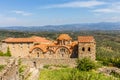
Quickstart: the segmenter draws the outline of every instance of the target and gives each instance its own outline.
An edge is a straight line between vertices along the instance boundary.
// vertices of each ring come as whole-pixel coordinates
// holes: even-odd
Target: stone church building
[[[10,50],[13,57],[17,57],[28,58],[26,57],[33,58],[47,58],[58,59],[75,58],[81,58],[88,57],[94,60],[95,60],[96,56],[95,54],[96,52],[96,44],[95,40],[93,36],[78,36],[78,40],[77,41],[73,41],[71,37],[67,34],[60,34],[56,40],[55,41],[49,40],[43,37],[34,36],[27,38],[8,38],[4,40],[2,40],[1,51],[6,52],[8,47],[9,47]]]

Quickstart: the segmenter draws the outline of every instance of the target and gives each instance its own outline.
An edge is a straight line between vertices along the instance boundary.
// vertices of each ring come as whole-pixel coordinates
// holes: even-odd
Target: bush
[[[0,71],[4,69],[5,65],[0,65]]]
[[[79,69],[81,71],[88,71],[94,69],[98,68],[97,67],[96,63],[90,59],[88,58],[82,58],[84,59],[77,60],[77,69]]]
[[[0,56],[4,56],[4,53],[0,51]]]
[[[51,66],[49,65],[44,65],[43,67],[47,69]]]
[[[9,48],[8,46],[7,51],[8,52],[4,53],[0,51],[0,56],[6,56],[11,57],[11,53]]]
[[[11,55],[11,53],[9,48],[8,46],[7,51],[5,55],[10,57]]]

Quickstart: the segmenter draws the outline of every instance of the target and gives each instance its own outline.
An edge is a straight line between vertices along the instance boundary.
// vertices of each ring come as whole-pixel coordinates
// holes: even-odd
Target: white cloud
[[[75,2],[70,2],[61,4],[57,4],[45,6],[42,8],[76,8],[83,7],[88,8],[97,6],[107,4],[105,2],[97,1],[73,1]]]
[[[115,10],[107,8],[103,9],[97,9],[92,11],[95,12],[99,12],[106,13],[110,13],[117,12]]]
[[[105,8],[96,9],[92,11],[94,12],[99,13],[120,13],[120,2],[115,3],[117,2],[113,3],[109,3]]]
[[[23,11],[15,10],[11,12],[18,14],[25,16],[31,16],[33,14],[31,13]]]

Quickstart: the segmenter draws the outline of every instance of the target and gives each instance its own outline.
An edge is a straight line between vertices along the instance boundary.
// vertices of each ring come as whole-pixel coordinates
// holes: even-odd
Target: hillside
[[[103,22],[99,23],[88,23],[74,24],[59,25],[54,25],[40,26],[26,26],[28,27],[24,26],[17,26],[3,27],[1,25],[0,29],[3,30],[10,30],[25,31],[30,31],[34,32],[38,31],[36,32],[41,31],[73,31],[88,30],[120,30],[120,23],[118,22],[112,23],[114,22]]]

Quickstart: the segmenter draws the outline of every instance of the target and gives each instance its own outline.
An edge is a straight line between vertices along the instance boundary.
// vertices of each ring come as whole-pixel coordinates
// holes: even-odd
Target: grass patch
[[[87,71],[89,72],[84,71],[80,71],[76,69],[67,68],[56,70],[51,70],[45,69],[40,71],[40,73],[39,80],[120,80],[110,76],[104,76],[106,75],[99,73],[94,72],[96,71]]]

